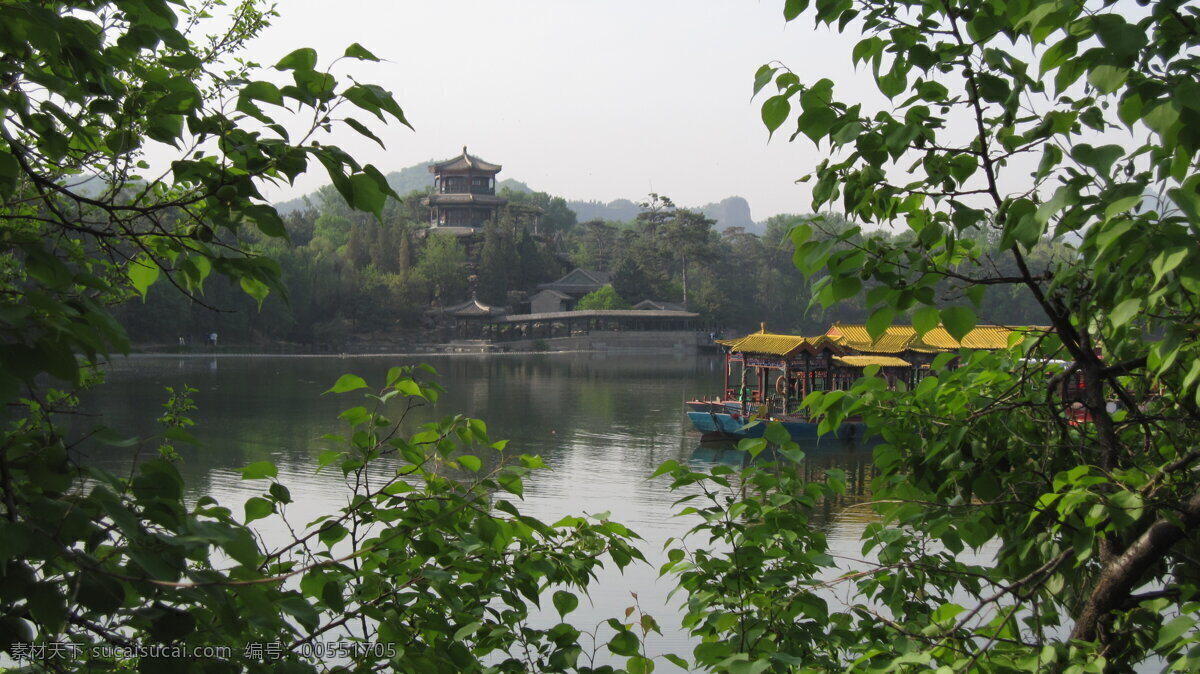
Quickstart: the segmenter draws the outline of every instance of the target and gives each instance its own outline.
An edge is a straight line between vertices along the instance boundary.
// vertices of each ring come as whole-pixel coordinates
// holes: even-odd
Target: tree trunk
[[[1142,582],[1144,573],[1151,565],[1160,560],[1167,551],[1200,523],[1200,492],[1178,506],[1177,524],[1165,519],[1158,519],[1121,554],[1112,561],[1104,566],[1096,585],[1077,619],[1071,635],[1072,640],[1093,641],[1097,639],[1102,624],[1111,612],[1124,604],[1135,587]]]

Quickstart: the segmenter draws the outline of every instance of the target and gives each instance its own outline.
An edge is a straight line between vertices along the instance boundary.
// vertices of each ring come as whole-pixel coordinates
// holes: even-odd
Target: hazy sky
[[[620,0],[601,2],[558,0],[417,2],[284,0],[281,15],[245,55],[268,65],[298,46],[315,47],[326,65],[356,41],[386,61],[377,65],[343,61],[333,72],[380,84],[393,92],[416,131],[394,124],[379,130],[387,151],[347,129],[331,139],[387,173],[426,160],[456,156],[465,144],[471,153],[504,166],[499,177],[521,179],[535,189],[572,199],[640,199],[653,190],[683,205],[696,206],[733,195],[747,198],[757,221],[781,212],[809,212],[809,187],[793,183],[823,157],[804,137],[787,143],[795,123],[788,123],[771,143],[758,115],[761,98],[751,101],[753,74],[761,64],[779,59],[810,82],[826,76],[838,83],[838,91],[867,88],[871,74],[850,69],[848,54],[857,38],[813,30],[810,18],[784,24],[781,0],[743,1]],[[290,199],[329,181],[320,171],[311,171],[292,188],[269,196]]]

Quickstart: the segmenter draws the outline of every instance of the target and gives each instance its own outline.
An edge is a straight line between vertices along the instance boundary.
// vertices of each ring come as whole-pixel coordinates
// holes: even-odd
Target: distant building
[[[528,313],[550,313],[568,311],[572,309],[578,299],[564,293],[550,289],[544,289],[530,297],[530,309]]]
[[[485,222],[496,219],[500,208],[508,202],[505,198],[496,196],[496,175],[502,167],[468,154],[466,146],[460,156],[430,165],[429,171],[434,174],[434,192],[423,202],[430,207],[431,226],[457,234],[470,234],[482,227]]]
[[[590,293],[612,283],[612,275],[608,272],[587,270],[576,268],[558,280],[548,283],[539,284],[538,288],[542,290],[552,290],[577,300]]]
[[[632,310],[659,311],[686,311],[682,304],[673,302],[651,300],[647,299],[633,305]]]
[[[484,304],[473,295],[471,299],[456,305],[444,308],[441,312],[447,321],[449,331],[443,338],[456,339],[487,339],[492,337],[489,323],[506,315],[505,309]]]

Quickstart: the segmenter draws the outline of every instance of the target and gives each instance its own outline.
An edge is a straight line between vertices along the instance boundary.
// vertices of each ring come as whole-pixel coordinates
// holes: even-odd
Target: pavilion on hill
[[[503,167],[485,161],[469,154],[465,145],[460,156],[430,165],[429,171],[435,175],[433,193],[422,202],[429,206],[432,227],[463,235],[474,233],[488,221],[494,221],[497,217],[499,209],[508,202],[505,198],[496,196],[496,175]]]

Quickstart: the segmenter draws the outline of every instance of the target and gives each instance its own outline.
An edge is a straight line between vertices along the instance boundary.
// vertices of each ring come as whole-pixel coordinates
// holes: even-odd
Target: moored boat
[[[818,436],[819,420],[811,419],[799,404],[810,393],[847,389],[868,371],[886,380],[889,387],[914,386],[927,375],[934,356],[963,349],[1005,349],[1014,329],[995,326],[977,326],[960,340],[954,338],[941,326],[920,336],[912,326],[889,326],[882,335],[872,338],[865,326],[838,324],[816,337],[768,333],[765,328],[738,339],[716,341],[725,351],[724,389],[717,399],[688,401],[688,417],[699,432],[718,433],[737,438],[763,436],[767,421],[779,421],[795,440]],[[865,431],[861,418],[850,418],[831,431],[837,436],[855,436]]]

